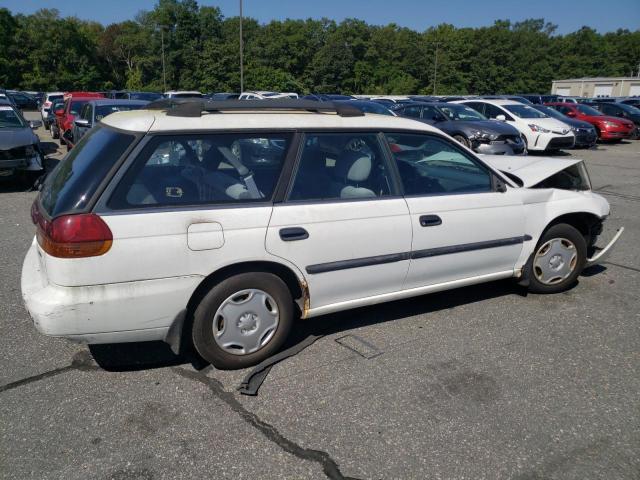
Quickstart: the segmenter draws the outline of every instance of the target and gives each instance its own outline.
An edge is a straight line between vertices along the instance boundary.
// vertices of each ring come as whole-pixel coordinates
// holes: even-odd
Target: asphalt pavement
[[[610,201],[613,210],[602,237],[609,238],[619,225],[627,229],[607,263],[586,271],[575,288],[559,295],[525,295],[512,282],[503,281],[359,309],[303,322],[301,334],[325,335],[307,349],[275,366],[256,397],[241,396],[235,391],[247,371],[220,371],[174,355],[161,343],[89,347],[40,335],[33,327],[21,301],[19,280],[22,261],[35,232],[28,213],[35,194],[6,179],[0,179],[0,398],[0,479],[93,479],[132,480],[187,479],[505,479],[522,480],[577,479],[640,479],[640,216],[640,140],[567,153],[586,160],[594,187]],[[38,131],[52,156],[62,155],[46,132]]]

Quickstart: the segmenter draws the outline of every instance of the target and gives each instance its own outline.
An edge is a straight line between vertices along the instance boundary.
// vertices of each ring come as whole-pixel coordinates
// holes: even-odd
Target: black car
[[[23,92],[7,91],[6,93],[7,97],[11,98],[16,106],[21,110],[38,110],[39,106],[37,99]]]
[[[23,117],[22,113],[7,100],[3,98],[0,101],[0,175],[19,173],[26,179],[33,175],[41,175],[43,166],[43,157],[38,137],[32,130],[41,126],[41,121],[28,121]]]
[[[109,114],[120,111],[136,110],[146,106],[149,102],[144,100],[102,99],[96,99],[88,102],[83,106],[78,117],[74,121],[72,137],[67,143],[68,147],[73,147],[91,128]]]
[[[636,126],[633,138],[637,139],[640,138],[640,109],[631,105],[622,103],[612,102],[592,102],[587,104],[588,105],[609,116],[624,118],[633,122]]]
[[[479,153],[500,155],[505,154],[511,155],[524,154],[526,150],[525,145],[518,130],[504,122],[489,120],[477,111],[465,105],[442,102],[434,103],[421,102],[402,106],[393,110],[396,114],[421,121],[430,124],[443,131],[464,145]]]
[[[569,126],[573,132],[576,138],[574,147],[584,147],[589,148],[596,144],[598,137],[596,130],[590,123],[563,115],[557,110],[548,106],[543,105],[533,104],[532,107],[550,117],[555,118],[560,121]]]
[[[366,100],[338,100],[337,103],[345,103],[354,106],[360,110],[365,113],[372,113],[384,115],[394,116],[395,114],[386,106],[374,101]]]
[[[527,99],[531,104],[543,104],[549,102],[554,102],[558,101],[558,95],[554,95],[532,94],[517,94],[515,96]]]
[[[150,102],[156,100],[163,98],[162,94],[158,92],[147,92],[125,91],[110,91],[105,94],[106,98],[114,99],[135,100],[142,100]]]

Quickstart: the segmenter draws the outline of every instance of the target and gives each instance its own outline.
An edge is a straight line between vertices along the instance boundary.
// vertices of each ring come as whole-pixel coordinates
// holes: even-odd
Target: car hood
[[[21,128],[0,128],[0,150],[6,150],[27,145],[32,145],[35,141],[34,134],[31,129],[27,127]]]
[[[534,124],[550,130],[555,133],[559,133],[563,135],[568,134],[571,130],[568,124],[554,118],[522,118],[521,120],[529,124]]]
[[[530,187],[534,186],[557,173],[582,161],[579,159],[564,159],[545,157],[494,155],[479,155],[485,162],[497,170],[514,175],[523,181],[523,187]]]

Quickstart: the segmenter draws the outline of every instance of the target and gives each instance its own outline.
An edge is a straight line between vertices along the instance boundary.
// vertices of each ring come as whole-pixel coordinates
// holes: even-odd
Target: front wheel
[[[292,296],[286,284],[276,275],[263,272],[238,274],[225,280],[213,287],[203,299],[195,311],[192,333],[193,344],[200,355],[217,368],[226,369],[238,369],[254,365],[271,356],[281,347],[290,332],[294,319],[294,306]]]
[[[527,265],[530,281],[529,290],[535,293],[556,293],[564,291],[572,286],[586,263],[587,247],[585,239],[577,229],[567,224],[556,224],[549,228],[542,236],[537,245],[533,255]]]
[[[468,148],[471,148],[471,145],[469,141],[465,136],[458,134],[456,135],[454,135],[453,138],[461,144]]]

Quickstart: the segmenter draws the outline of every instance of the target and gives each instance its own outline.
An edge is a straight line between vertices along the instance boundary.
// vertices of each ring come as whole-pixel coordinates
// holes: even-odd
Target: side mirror
[[[496,176],[494,176],[494,182],[496,191],[500,193],[505,193],[507,190],[507,186],[505,182],[500,178]]]
[[[576,113],[575,112],[570,110],[571,111],[566,112],[566,116],[571,117],[576,117]]]
[[[54,111],[54,114],[57,116],[63,116],[64,112],[64,109],[60,108],[62,109],[58,109]]]
[[[31,129],[36,129],[42,127],[43,124],[42,121],[38,120],[32,120],[28,122]]]
[[[495,116],[495,119],[502,122],[506,122],[506,116],[502,114]]]
[[[85,119],[77,119],[75,120],[74,121],[75,125],[79,127],[90,128],[91,128],[91,124],[89,120]]]

